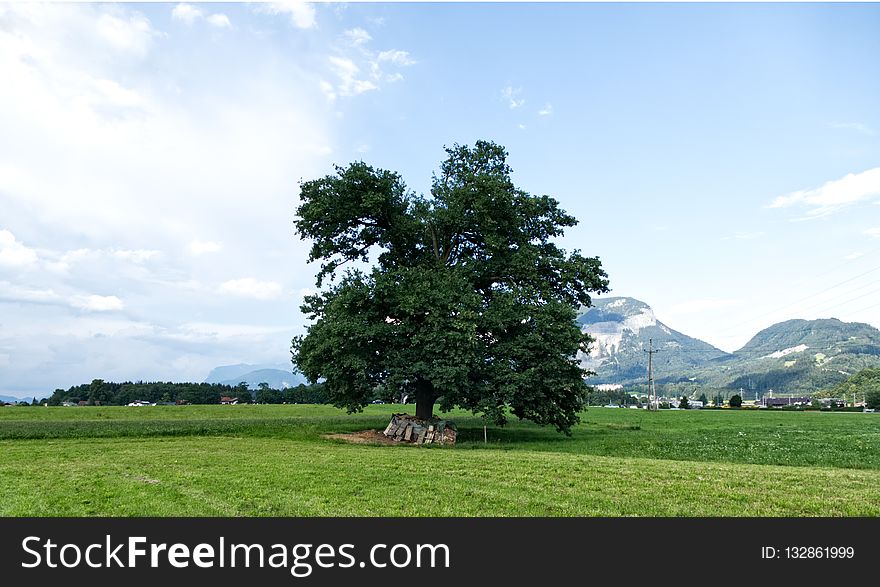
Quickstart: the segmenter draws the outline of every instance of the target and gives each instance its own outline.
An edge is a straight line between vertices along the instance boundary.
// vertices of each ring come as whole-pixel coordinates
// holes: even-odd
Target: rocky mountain
[[[670,329],[658,320],[648,305],[632,298],[617,297],[596,300],[594,307],[579,312],[578,323],[596,339],[589,355],[581,357],[582,364],[598,374],[587,381],[593,384],[605,383],[640,384],[646,383],[648,339],[653,339],[654,348],[661,351],[654,355],[655,380],[659,386],[677,389],[676,393],[699,388],[743,390],[747,398],[759,397],[770,390],[781,393],[810,393],[831,387],[864,368],[880,367],[880,330],[868,324],[843,322],[837,319],[791,320],[775,324],[759,332],[744,346],[733,353],[726,353],[704,342]]]
[[[711,361],[728,354],[707,343],[671,329],[658,320],[649,305],[633,298],[621,297],[596,299],[592,307],[582,309],[577,318],[582,330],[592,335],[595,340],[588,355],[581,355],[581,364],[598,374],[590,380],[605,383],[620,383],[643,382],[647,376],[647,352],[650,340],[659,352],[654,355],[656,376],[689,373]]]
[[[259,383],[266,382],[272,389],[282,389],[306,383],[305,378],[300,374],[293,373],[291,368],[281,365],[267,365],[237,364],[236,365],[222,366],[216,368],[211,371],[205,380],[206,383],[218,383],[228,385],[237,385],[241,382],[246,382],[251,389],[257,389]]]
[[[769,390],[797,393],[809,393],[836,385],[862,369],[880,366],[880,330],[868,324],[843,322],[833,318],[813,320],[791,320],[775,324],[759,332],[743,347],[722,360],[703,369],[698,378],[713,384],[746,391],[748,395]]]
[[[880,330],[868,324],[842,322],[836,318],[812,320],[790,320],[773,325],[759,332],[741,349],[733,353],[734,357],[752,355],[781,357],[801,353],[808,350],[828,356],[832,356],[846,353],[880,355]]]

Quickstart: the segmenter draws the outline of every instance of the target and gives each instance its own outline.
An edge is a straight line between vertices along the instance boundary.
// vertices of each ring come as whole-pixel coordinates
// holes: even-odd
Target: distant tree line
[[[586,401],[587,405],[598,406],[613,404],[614,405],[637,405],[637,399],[632,397],[631,393],[622,389],[612,390],[601,390],[594,387],[589,389],[586,395]]]
[[[143,401],[158,403],[220,404],[222,397],[238,398],[240,403],[249,403],[255,400],[259,403],[328,403],[321,384],[311,385],[301,385],[281,390],[270,389],[267,383],[261,384],[255,395],[243,381],[236,386],[214,383],[132,382],[115,383],[97,379],[89,383],[71,387],[67,390],[57,389],[47,401],[50,406],[57,406],[67,402],[77,403],[84,402],[89,405],[126,405],[135,401]]]
[[[301,384],[297,386],[279,390],[270,388],[267,383],[260,383],[255,395],[255,402],[261,404],[280,404],[284,403],[293,404],[321,404],[330,403],[324,388],[322,384],[307,385]]]

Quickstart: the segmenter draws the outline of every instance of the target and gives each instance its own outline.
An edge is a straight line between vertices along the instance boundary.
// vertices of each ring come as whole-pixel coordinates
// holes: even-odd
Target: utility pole
[[[649,357],[648,376],[649,405],[649,409],[653,409],[655,410],[659,409],[659,405],[657,401],[654,383],[652,360],[655,353],[659,352],[659,350],[654,350],[653,347],[652,338],[649,338],[649,350],[643,351],[648,353]]]

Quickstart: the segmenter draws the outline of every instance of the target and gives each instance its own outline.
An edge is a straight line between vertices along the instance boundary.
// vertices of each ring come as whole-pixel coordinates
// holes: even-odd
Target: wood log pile
[[[455,425],[451,422],[434,418],[427,420],[421,419],[402,413],[400,414],[393,414],[390,422],[382,434],[393,440],[416,444],[447,444],[452,445],[456,443],[457,431]]]

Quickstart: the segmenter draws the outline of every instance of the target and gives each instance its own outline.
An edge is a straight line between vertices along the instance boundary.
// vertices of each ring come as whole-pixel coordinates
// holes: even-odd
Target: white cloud
[[[52,303],[60,300],[60,296],[51,289],[45,289],[24,287],[16,285],[7,281],[0,281],[0,300],[4,301],[36,303]]]
[[[386,61],[398,66],[410,66],[416,64],[417,62],[407,51],[399,50],[387,50],[379,53],[377,57],[379,61]]]
[[[515,89],[511,86],[506,86],[501,92],[503,98],[507,100],[510,109],[515,109],[524,105],[526,99],[521,99],[517,97],[522,92],[522,88]]]
[[[107,296],[93,295],[78,295],[71,298],[70,302],[71,306],[82,310],[95,312],[118,311],[123,309],[124,305],[121,299],[113,295]]]
[[[854,252],[844,256],[845,261],[846,260],[852,260],[857,259],[863,256],[864,256],[865,253],[861,252]]]
[[[193,255],[200,255],[219,252],[223,248],[221,243],[210,241],[192,240],[187,247],[189,252]]]
[[[11,232],[5,229],[0,231],[0,266],[13,267],[21,267],[31,265],[37,262],[38,258],[36,251],[17,241],[15,235]]]
[[[319,87],[321,91],[327,98],[331,102],[335,101],[337,97],[334,87],[331,83],[325,80],[319,80]]]
[[[98,372],[108,379],[149,378],[196,381],[215,365],[284,359],[293,330],[301,327],[296,301],[277,284],[231,283],[225,293],[280,298],[278,304],[293,323],[284,332],[182,343],[165,336],[187,321],[269,323],[277,321],[277,304],[252,304],[247,297],[218,296],[218,289],[229,276],[274,275],[280,261],[303,266],[309,250],[291,233],[291,190],[300,178],[318,177],[330,169],[328,155],[335,145],[333,112],[327,109],[317,81],[330,74],[324,45],[315,44],[290,54],[276,35],[254,36],[245,43],[233,36],[194,52],[188,35],[164,35],[131,5],[94,3],[0,3],[0,232],[0,296],[7,305],[0,310],[0,354],[9,354],[11,369],[0,369],[0,388],[53,388],[88,381]],[[188,245],[197,236],[202,244],[222,240],[222,260],[193,256]],[[290,291],[313,284],[305,271],[291,279]],[[234,51],[246,51],[248,59],[224,59]],[[183,27],[166,11],[168,26]],[[196,251],[214,250],[217,246],[201,244]],[[138,325],[125,317],[128,312],[138,315]],[[179,358],[189,366],[177,368]]]
[[[344,31],[343,34],[349,43],[354,46],[361,46],[369,42],[372,38],[366,30],[362,28],[356,27],[356,28]]]
[[[96,26],[97,33],[114,48],[140,56],[145,56],[150,49],[155,37],[162,35],[153,28],[149,19],[139,14],[133,14],[124,19],[108,13],[104,13],[99,16]]]
[[[783,208],[798,205],[810,207],[806,214],[806,218],[815,218],[827,215],[847,206],[863,201],[869,200],[880,196],[880,166],[858,173],[852,173],[836,180],[829,181],[817,188],[797,191],[776,198],[767,207],[772,208]]]
[[[360,68],[350,59],[334,56],[330,56],[328,59],[332,70],[340,80],[335,90],[340,96],[355,96],[365,92],[378,89],[378,86],[369,80],[362,79],[358,79]]]
[[[548,116],[552,114],[553,112],[553,107],[550,103],[546,103],[544,107],[540,110],[538,111],[538,115],[541,116]]]
[[[227,281],[221,284],[220,292],[239,297],[250,298],[260,300],[269,300],[281,298],[282,288],[281,284],[271,281],[260,281],[250,277]]]
[[[154,250],[139,249],[135,250],[115,250],[110,253],[114,258],[130,261],[139,264],[143,263],[160,255],[160,251]]]
[[[310,3],[298,0],[287,0],[261,3],[256,6],[256,11],[273,15],[285,15],[289,16],[291,24],[297,28],[306,29],[313,28],[317,26],[315,7]]]
[[[207,17],[207,22],[213,26],[219,28],[230,28],[232,27],[231,23],[229,19],[225,14],[221,13],[215,13]]]
[[[189,26],[193,25],[195,21],[204,19],[209,24],[218,28],[231,28],[231,22],[227,15],[220,13],[211,14],[206,16],[202,10],[190,4],[182,3],[175,6],[172,10],[172,19],[180,21]]]
[[[198,8],[190,4],[182,3],[175,6],[172,10],[172,19],[181,21],[189,25],[193,25],[194,21],[203,17],[203,12]]]
[[[518,124],[518,128],[521,130],[526,130],[526,125],[522,124]]]
[[[331,103],[340,96],[347,97],[356,96],[365,92],[380,89],[379,83],[394,83],[404,79],[403,74],[398,71],[386,72],[385,67],[407,67],[415,64],[416,60],[406,51],[394,49],[377,52],[368,47],[373,38],[364,28],[356,27],[344,31],[342,35],[345,44],[336,48],[337,55],[327,56],[329,69],[338,79],[338,83],[334,84],[324,79],[318,82],[321,91]]]
[[[875,228],[871,228],[864,231],[864,234],[872,238],[880,238],[880,227],[873,227]]]
[[[849,130],[853,130],[857,132],[868,136],[872,136],[875,134],[873,129],[862,123],[854,122],[833,122],[828,124],[829,127],[837,129]]]
[[[41,258],[43,268],[57,274],[67,274],[71,268],[78,264],[86,262],[89,266],[94,266],[106,259],[121,261],[135,265],[142,265],[161,256],[161,251],[149,249],[121,249],[117,248],[99,249],[80,248],[61,252],[42,248],[39,253]],[[121,268],[117,265],[110,269],[118,272]]]
[[[106,104],[130,108],[144,108],[148,106],[147,102],[141,94],[134,90],[124,87],[117,82],[112,80],[102,79],[94,79],[93,85],[99,96],[95,103],[98,104]]]

